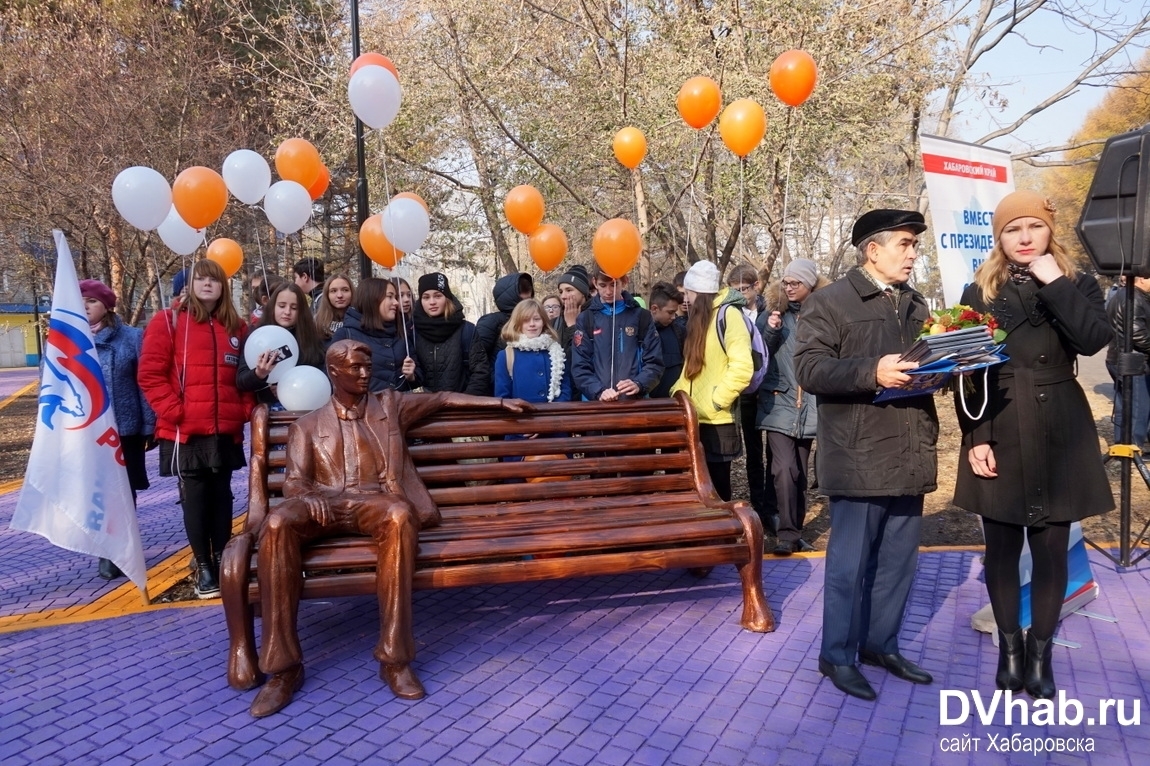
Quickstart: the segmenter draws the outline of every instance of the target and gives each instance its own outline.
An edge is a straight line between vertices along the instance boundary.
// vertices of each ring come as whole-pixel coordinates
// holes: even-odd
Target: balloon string
[[[396,290],[397,306],[397,320],[400,325],[405,344],[406,353],[405,358],[411,357],[412,351],[411,344],[408,335],[404,313],[402,307],[402,300],[398,274],[393,272],[392,279]]]
[[[795,148],[793,144],[787,154],[787,175],[783,182],[783,217],[782,224],[780,228],[779,235],[782,239],[782,252],[787,252],[787,207],[790,201],[790,161],[795,159]],[[790,144],[791,140],[786,142]]]
[[[257,224],[254,229],[257,246],[257,250],[259,261],[260,273],[262,277],[261,289],[266,290],[268,283],[268,279],[265,259],[262,247],[262,240],[259,233],[260,228]],[[253,294],[252,298],[256,301],[256,296]],[[258,300],[255,302],[258,304]]]
[[[690,265],[690,256],[692,229],[693,214],[697,206],[695,191],[695,175],[693,174],[690,181],[690,194],[691,204],[688,210],[687,219],[687,243],[686,241],[687,264]],[[698,153],[699,131],[694,131],[694,142],[693,155]]]
[[[393,278],[395,282],[397,299],[399,299],[397,311],[405,342],[410,356],[411,349],[406,324],[406,315],[403,309],[398,274],[393,272]],[[381,146],[381,164],[383,172],[385,185],[385,199],[390,201],[392,196],[389,178],[387,170],[387,162],[386,145],[382,138],[382,133],[380,142]],[[398,258],[393,270],[397,269],[399,262]],[[386,204],[384,212],[386,213]],[[392,245],[394,249],[394,243]]]
[[[617,312],[614,311],[614,305],[612,305],[611,324],[610,355],[610,372],[609,387],[616,390],[615,359],[616,331],[616,318]],[[617,291],[619,289],[616,285]]]
[[[739,212],[738,216],[739,232],[739,236],[741,239],[743,235],[744,217],[744,213],[746,205],[745,188],[745,176],[747,160],[745,156],[740,159],[740,177]]]
[[[161,271],[159,267],[154,248],[151,251],[151,256],[157,284],[157,290],[159,295],[161,306],[164,308],[169,308],[171,303],[170,299],[165,303]]]
[[[382,133],[381,135],[381,164],[383,172],[385,185],[385,199],[390,200],[392,196],[387,167],[387,160],[386,145],[382,138]]]
[[[787,129],[788,158],[785,172],[784,189],[784,200],[780,230],[781,244],[780,251],[785,252],[786,248],[785,236],[786,232],[788,207],[789,201],[789,185],[791,168],[794,150],[794,142],[790,137],[790,119],[792,112],[788,110]]]

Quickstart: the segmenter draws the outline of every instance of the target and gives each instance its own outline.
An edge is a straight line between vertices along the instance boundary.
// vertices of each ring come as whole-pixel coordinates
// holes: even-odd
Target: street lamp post
[[[357,170],[356,191],[356,203],[357,233],[369,216],[368,185],[367,187],[364,130],[363,122],[356,116],[355,121]],[[351,21],[352,55],[354,61],[360,54],[359,9],[358,0],[351,0]],[[365,278],[372,276],[372,263],[360,249],[360,277]]]

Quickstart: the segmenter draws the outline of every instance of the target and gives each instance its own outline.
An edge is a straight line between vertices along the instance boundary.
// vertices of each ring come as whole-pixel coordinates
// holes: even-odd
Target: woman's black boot
[[[1024,641],[1021,629],[1008,634],[998,630],[999,661],[996,676],[996,687],[1001,690],[1008,690],[1012,692],[1019,692],[1023,690]]]
[[[1037,639],[1033,633],[1028,633],[1026,639],[1025,676],[1024,684],[1027,692],[1035,699],[1049,699],[1054,697],[1056,690],[1052,672],[1051,656],[1052,652],[1052,638],[1044,639]]]
[[[103,558],[99,558],[98,573],[100,577],[106,580],[113,580],[124,576],[124,573],[120,570],[116,564],[109,559]]]
[[[195,576],[195,584],[194,588],[196,596],[201,599],[214,598],[220,596],[220,590],[218,578],[218,571],[210,557],[197,557],[197,570]]]

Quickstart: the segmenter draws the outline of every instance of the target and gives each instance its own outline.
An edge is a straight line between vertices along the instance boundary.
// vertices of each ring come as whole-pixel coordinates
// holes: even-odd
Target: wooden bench
[[[764,596],[761,577],[763,538],[760,520],[746,502],[723,503],[713,491],[699,442],[696,416],[690,402],[680,393],[677,398],[608,403],[562,403],[539,405],[536,412],[518,416],[499,410],[449,410],[424,421],[409,431],[410,451],[419,473],[442,512],[441,525],[421,530],[413,588],[426,589],[688,568],[703,576],[713,565],[734,564],[739,570],[743,592],[742,627],[755,632],[774,631],[774,618]],[[229,684],[240,690],[259,684],[253,621],[260,602],[254,549],[258,530],[246,528],[225,549],[220,583],[229,636]],[[304,550],[304,599],[374,594],[376,551],[371,538],[336,537],[315,542]],[[263,518],[267,509],[282,501],[288,427],[299,413],[270,413],[261,405],[252,417],[249,518]],[[482,462],[522,456],[553,456],[542,460]],[[504,440],[506,434],[538,433],[535,439]]]

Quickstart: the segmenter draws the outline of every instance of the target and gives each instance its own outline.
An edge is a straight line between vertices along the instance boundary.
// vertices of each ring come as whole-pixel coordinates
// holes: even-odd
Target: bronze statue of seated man
[[[521,400],[469,396],[456,393],[404,394],[389,390],[370,395],[371,349],[363,343],[344,339],[331,345],[325,357],[334,392],[329,402],[290,425],[283,503],[270,510],[258,530],[258,571],[263,627],[258,666],[270,677],[249,709],[256,718],[271,715],[286,706],[303,683],[304,673],[296,622],[303,583],[301,546],[315,539],[349,533],[371,536],[378,545],[377,586],[382,631],[373,655],[380,663],[380,674],[398,698],[421,699],[426,692],[411,666],[415,653],[412,623],[412,582],[420,528],[438,525],[440,512],[417,474],[406,448],[406,428],[441,408],[462,406],[502,408],[518,414],[532,408]]]

